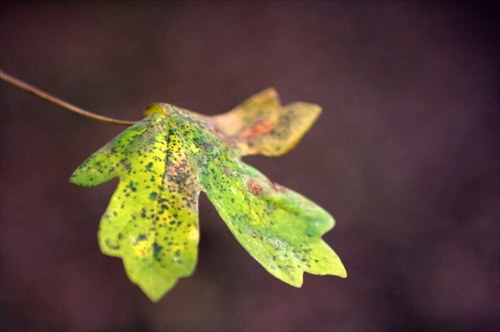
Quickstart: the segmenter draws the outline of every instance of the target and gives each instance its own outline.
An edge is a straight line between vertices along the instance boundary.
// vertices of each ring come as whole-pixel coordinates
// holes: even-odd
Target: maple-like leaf
[[[248,154],[281,155],[294,147],[320,114],[320,106],[300,102],[282,106],[274,89],[267,89],[229,112],[218,116],[205,116],[168,104],[152,104],[146,110],[147,117],[127,129],[88,158],[72,175],[70,181],[74,184],[91,187],[119,177],[119,184],[101,221],[98,234],[100,249],[107,255],[121,257],[130,280],[139,285],[152,301],[157,301],[174,286],[178,279],[192,274],[196,264],[199,235],[198,216],[198,198],[200,191],[204,191],[238,241],[267,271],[284,282],[297,287],[302,285],[303,272],[320,275],[330,274],[345,277],[346,271],[337,255],[320,237],[334,226],[334,220],[327,212],[309,200],[291,190],[272,182],[257,170],[241,161],[241,157]]]

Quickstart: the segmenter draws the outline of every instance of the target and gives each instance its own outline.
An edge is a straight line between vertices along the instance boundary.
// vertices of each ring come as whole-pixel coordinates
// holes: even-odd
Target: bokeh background
[[[499,73],[498,6],[493,2],[185,2],[1,2],[1,66],[4,70],[81,107],[107,116],[132,120],[141,120],[144,107],[153,102],[167,102],[204,114],[220,114],[267,87],[276,87],[284,103],[300,100],[317,103],[325,109],[321,117],[295,150],[280,158],[251,157],[246,159],[274,181],[300,192],[327,209],[337,219],[337,226],[323,237],[346,263],[348,279],[306,275],[303,288],[297,290],[272,277],[240,247],[203,194],[200,203],[201,240],[198,266],[193,276],[183,280],[156,305],[127,279],[121,260],[100,254],[96,238],[98,223],[117,182],[90,189],[69,185],[68,178],[80,162],[125,128],[79,117],[1,82],[1,330],[381,330],[499,330]]]

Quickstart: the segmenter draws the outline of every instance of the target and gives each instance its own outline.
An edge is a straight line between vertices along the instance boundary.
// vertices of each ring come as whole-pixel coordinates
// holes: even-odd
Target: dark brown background
[[[120,260],[100,254],[95,237],[99,221],[117,181],[90,190],[68,184],[70,174],[84,159],[124,128],[82,118],[35,98],[2,82],[1,88],[1,330],[339,330],[397,330],[402,329],[499,330],[499,139],[498,7],[490,3],[337,2],[153,3],[90,2],[18,3],[1,2],[1,68],[83,108],[105,115],[129,120],[141,120],[143,108],[153,102],[169,102],[207,115],[224,112],[263,88],[275,86],[285,103],[297,100],[315,102],[325,109],[320,119],[296,149],[282,158],[247,158],[273,180],[294,189],[320,204],[335,216],[338,225],[324,237],[343,259],[349,274],[347,279],[306,275],[303,288],[297,290],[273,278],[240,247],[203,194],[200,203],[201,240],[198,266],[192,278],[184,279],[156,305],[128,280]]]

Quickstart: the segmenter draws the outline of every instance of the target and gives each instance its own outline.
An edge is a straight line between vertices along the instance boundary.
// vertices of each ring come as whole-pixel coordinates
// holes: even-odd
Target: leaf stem
[[[28,92],[40,98],[49,102],[57,105],[79,115],[96,120],[108,123],[120,125],[129,126],[135,123],[134,121],[127,121],[115,119],[99,115],[82,109],[76,106],[64,101],[41,90],[8,74],[1,69],[0,70],[0,78],[6,82],[10,84]]]

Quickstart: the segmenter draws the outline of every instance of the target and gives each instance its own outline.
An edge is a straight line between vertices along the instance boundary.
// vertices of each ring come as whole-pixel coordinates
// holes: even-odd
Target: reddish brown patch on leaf
[[[258,121],[257,121],[249,128],[244,130],[238,134],[238,138],[241,140],[246,140],[257,137],[262,136],[268,133],[274,129],[275,127],[271,122],[265,119],[262,120]]]
[[[176,164],[169,164],[167,169],[167,173],[169,177],[170,178],[177,182],[179,182],[187,177],[191,170],[189,164],[184,160],[181,161],[183,162]]]
[[[250,180],[247,187],[252,194],[256,196],[260,195],[263,189],[261,185],[257,183],[252,179],[250,179]]]
[[[286,189],[286,188],[278,184],[271,181],[269,181],[270,184],[274,191],[281,193],[285,193]]]
[[[232,176],[233,175],[233,171],[228,167],[225,166],[224,169],[225,174],[229,176]]]

